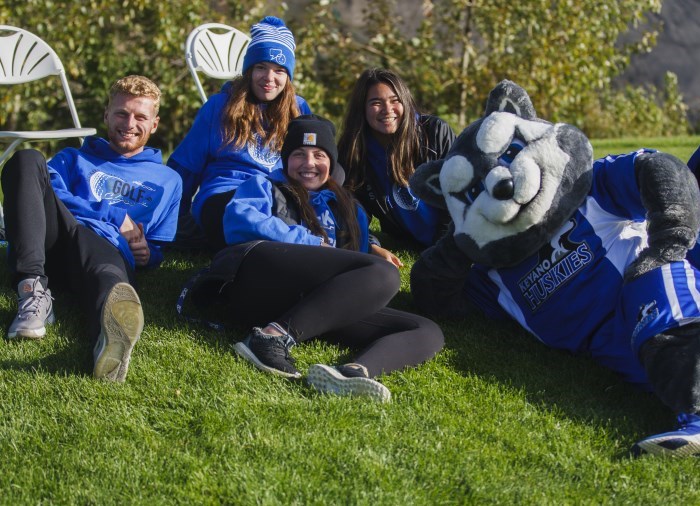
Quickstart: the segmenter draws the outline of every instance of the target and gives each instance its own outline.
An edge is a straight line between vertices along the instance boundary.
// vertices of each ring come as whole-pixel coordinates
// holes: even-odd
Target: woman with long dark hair
[[[347,172],[347,185],[370,214],[378,218],[383,231],[397,237],[415,242],[420,248],[432,245],[444,232],[449,219],[447,212],[430,206],[413,195],[409,185],[409,179],[416,167],[425,162],[444,158],[456,137],[449,125],[438,117],[420,113],[408,88],[399,75],[387,69],[373,68],[362,72],[351,93],[338,146],[340,162]]]

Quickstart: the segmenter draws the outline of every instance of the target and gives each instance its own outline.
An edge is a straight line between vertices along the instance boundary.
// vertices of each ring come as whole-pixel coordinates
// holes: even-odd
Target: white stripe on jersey
[[[684,262],[684,268],[686,272],[686,277],[689,282],[689,290],[694,301],[697,307],[700,308],[700,292],[697,287],[697,281],[695,275],[695,271],[688,262]]]
[[[589,223],[595,233],[600,239],[607,252],[605,258],[612,263],[622,277],[628,265],[638,257],[639,253],[647,246],[646,222],[637,222],[630,220],[623,220],[618,216],[610,213],[602,208],[593,196],[589,196],[579,210]]]
[[[683,315],[681,309],[677,293],[675,287],[670,264],[664,264],[661,268],[663,283],[665,292],[672,316],[675,321],[679,322],[683,319]]]

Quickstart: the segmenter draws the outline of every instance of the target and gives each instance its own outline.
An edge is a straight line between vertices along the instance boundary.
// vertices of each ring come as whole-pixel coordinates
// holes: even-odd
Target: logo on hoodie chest
[[[250,158],[258,164],[268,169],[268,172],[275,167],[280,158],[280,153],[269,149],[264,144],[264,139],[257,134],[254,134],[255,142],[247,143],[247,151]]]
[[[99,171],[96,171],[91,174],[89,181],[91,191],[94,197],[98,201],[106,201],[112,204],[122,204],[127,207],[136,206],[148,207],[153,200],[153,195],[155,189],[142,182],[136,181],[127,181],[116,176]]]

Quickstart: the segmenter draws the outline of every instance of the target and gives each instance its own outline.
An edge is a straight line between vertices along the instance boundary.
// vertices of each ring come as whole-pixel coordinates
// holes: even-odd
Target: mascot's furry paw
[[[411,270],[411,290],[415,304],[424,312],[431,315],[446,318],[457,318],[464,317],[473,310],[464,293],[464,283],[473,263],[456,248],[451,230],[433,246],[424,251]]]
[[[689,249],[694,246],[700,230],[700,191],[696,180],[685,164],[674,156],[664,153],[641,153],[635,160],[635,170],[643,204],[647,211],[648,235],[648,247],[643,250],[638,257],[625,271],[625,280],[629,281],[667,263],[684,260]]]
[[[465,297],[463,291],[464,281],[455,283],[452,278],[442,278],[436,275],[427,262],[422,257],[414,265],[411,272],[411,290],[414,301],[420,311],[434,317],[459,319],[467,316],[472,310],[471,306]]]

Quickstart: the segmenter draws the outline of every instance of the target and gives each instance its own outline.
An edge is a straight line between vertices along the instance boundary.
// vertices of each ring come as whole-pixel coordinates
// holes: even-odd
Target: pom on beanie
[[[281,19],[273,16],[267,16],[251,27],[251,40],[244,57],[243,72],[255,64],[262,62],[272,62],[285,68],[291,81],[295,65],[295,41],[292,33]]]

